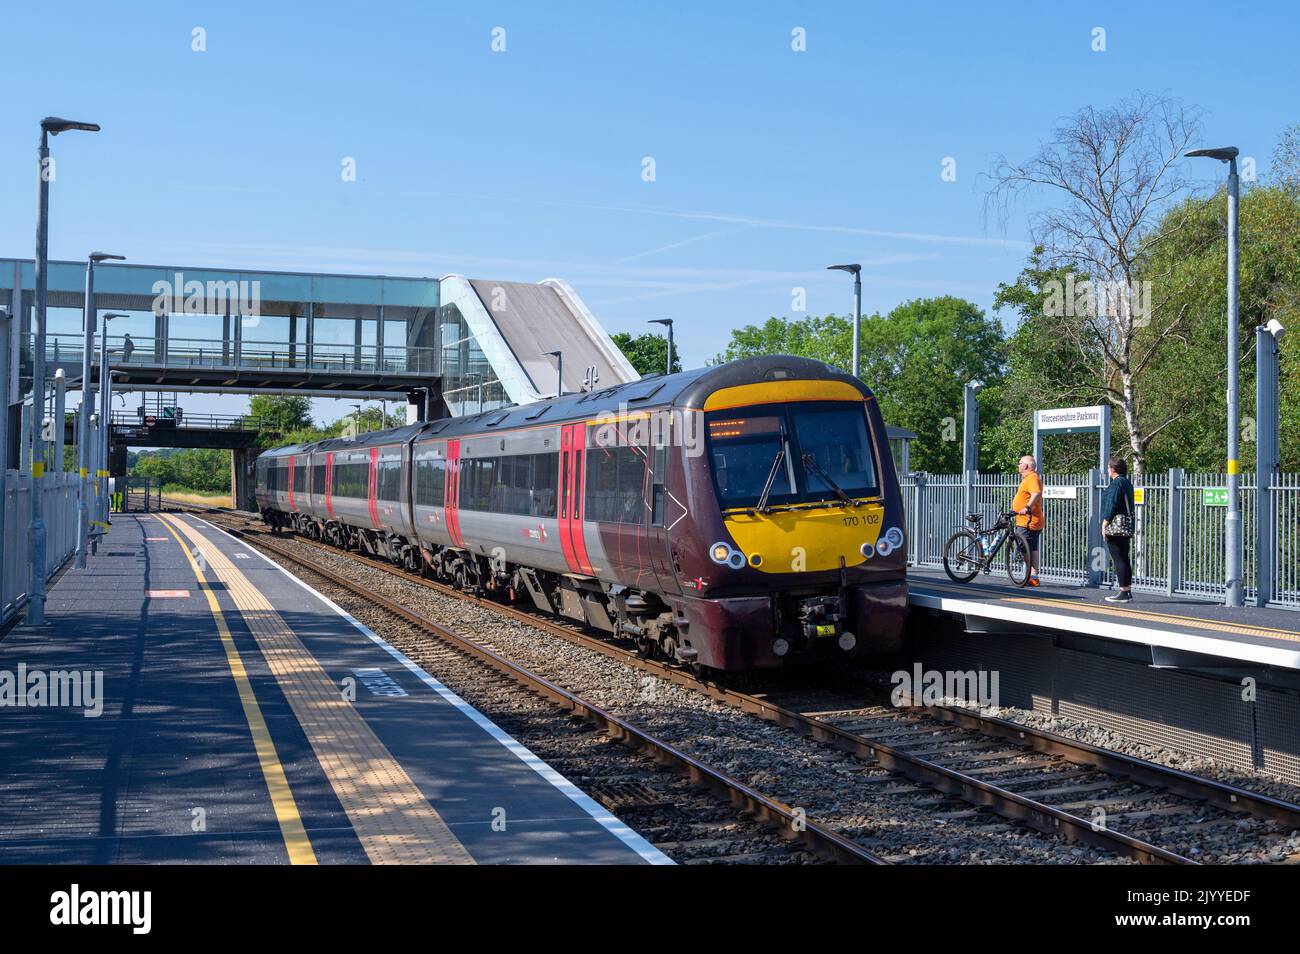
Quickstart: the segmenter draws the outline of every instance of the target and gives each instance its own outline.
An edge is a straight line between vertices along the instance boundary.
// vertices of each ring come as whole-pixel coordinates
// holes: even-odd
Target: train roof
[[[403,443],[415,437],[458,437],[520,427],[587,420],[599,414],[668,407],[700,408],[709,395],[722,388],[790,378],[840,381],[851,384],[869,398],[873,392],[858,379],[821,361],[791,356],[762,356],[666,375],[651,376],[605,388],[522,405],[363,434],[356,438],[331,438],[312,444],[296,445],[269,452],[262,457],[335,450],[344,450]]]

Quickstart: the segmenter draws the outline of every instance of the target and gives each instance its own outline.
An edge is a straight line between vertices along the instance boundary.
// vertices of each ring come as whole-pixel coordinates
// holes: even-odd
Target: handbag
[[[1107,537],[1123,538],[1132,537],[1134,531],[1133,524],[1133,517],[1129,503],[1129,496],[1121,491],[1121,495],[1127,512],[1123,514],[1117,514],[1108,522]]]

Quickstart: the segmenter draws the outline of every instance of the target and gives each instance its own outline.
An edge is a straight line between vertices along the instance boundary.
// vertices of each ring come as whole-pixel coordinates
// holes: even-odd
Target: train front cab
[[[906,613],[906,539],[900,495],[881,416],[873,395],[845,375],[824,379],[763,381],[720,388],[702,399],[703,453],[682,453],[685,499],[703,502],[673,537],[672,554],[683,582],[683,655],[698,664],[726,670],[770,667],[829,658],[887,653],[899,647]]]

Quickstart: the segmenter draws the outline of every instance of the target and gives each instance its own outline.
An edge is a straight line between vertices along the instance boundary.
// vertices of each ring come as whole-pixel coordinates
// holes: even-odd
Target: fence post
[[[1274,492],[1273,487],[1274,471],[1256,471],[1255,551],[1256,565],[1256,606],[1263,607],[1274,599],[1274,569],[1276,556]]]
[[[963,511],[962,518],[967,513],[973,512],[974,496],[974,485],[978,476],[977,471],[971,470],[966,470],[963,474]]]
[[[1100,529],[1100,470],[1094,467],[1088,471],[1087,510],[1087,527],[1085,538],[1087,550],[1086,560],[1087,574],[1086,572],[1087,585],[1091,587],[1100,587],[1105,564],[1101,563],[1102,569],[1098,568],[1097,552],[1102,547]]]
[[[1169,471],[1169,493],[1167,543],[1167,576],[1166,591],[1168,595],[1173,595],[1182,587],[1182,561],[1183,547],[1182,543],[1184,504],[1182,489],[1186,472],[1181,468],[1174,468]]]
[[[928,525],[927,491],[928,475],[924,473],[915,473],[914,478],[914,487],[913,526],[908,527],[910,549],[913,565],[921,565],[925,546],[917,541],[926,540],[926,533],[917,533],[918,528],[924,523]]]

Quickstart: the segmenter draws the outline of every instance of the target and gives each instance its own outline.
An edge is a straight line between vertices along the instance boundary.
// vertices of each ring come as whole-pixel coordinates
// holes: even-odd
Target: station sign
[[[1038,431],[1044,433],[1082,433],[1100,430],[1103,426],[1104,406],[1091,406],[1040,410],[1036,412],[1035,423]]]
[[[1202,489],[1202,502],[1204,507],[1228,507],[1228,491],[1226,487],[1207,487]]]
[[[1045,486],[1043,492],[1043,499],[1064,499],[1075,500],[1078,496],[1078,488],[1075,484],[1066,486]]]

